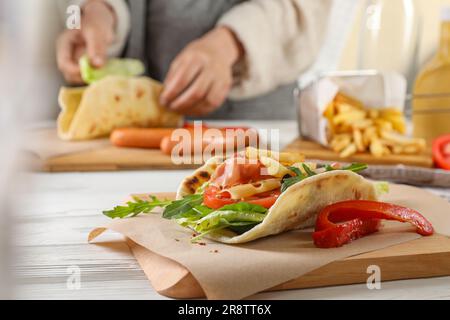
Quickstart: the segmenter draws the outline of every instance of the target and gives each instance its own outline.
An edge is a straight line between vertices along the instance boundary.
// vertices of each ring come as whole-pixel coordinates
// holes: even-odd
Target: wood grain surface
[[[326,148],[315,142],[310,141],[297,138],[283,149],[286,151],[301,152],[309,159],[330,161],[353,162],[372,164],[378,164],[391,165],[402,164],[411,166],[428,167],[433,167],[433,161],[431,155],[427,153],[416,155],[388,155],[378,158],[368,153],[359,153],[347,158],[340,158],[338,154],[332,150]]]

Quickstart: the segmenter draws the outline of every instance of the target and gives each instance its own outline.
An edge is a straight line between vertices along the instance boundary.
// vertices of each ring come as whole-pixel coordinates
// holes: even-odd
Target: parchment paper
[[[48,159],[53,157],[66,155],[76,153],[92,151],[107,146],[111,145],[109,139],[99,139],[87,141],[72,142],[64,141],[58,138],[56,128],[46,128],[33,130],[26,133],[25,145],[22,149],[38,156],[42,160]]]
[[[311,231],[295,231],[259,240],[243,245],[226,245],[205,240],[203,245],[189,243],[192,233],[171,221],[163,219],[157,213],[130,219],[113,221],[104,227],[93,230],[89,236],[89,241],[93,240],[107,229],[121,233],[137,245],[132,246],[133,251],[144,271],[159,293],[164,294],[173,286],[181,281],[187,281],[184,288],[201,291],[187,275],[183,267],[192,274],[209,299],[240,299],[299,277],[331,262],[359,254],[385,248],[421,237],[412,231],[409,226],[396,223],[387,223],[381,232],[358,240],[341,248],[333,249],[319,249],[314,247],[311,238]],[[406,206],[418,210],[431,221],[437,233],[450,236],[450,205],[447,201],[421,189],[400,185],[392,185],[390,194],[382,200]]]

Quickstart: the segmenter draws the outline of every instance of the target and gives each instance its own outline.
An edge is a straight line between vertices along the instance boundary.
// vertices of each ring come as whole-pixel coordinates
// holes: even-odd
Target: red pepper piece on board
[[[433,145],[432,148],[433,158],[435,163],[437,167],[442,168],[440,169],[450,170],[450,134],[439,137],[433,141]]]
[[[416,227],[416,232],[424,236],[432,235],[434,231],[431,223],[427,220],[418,212],[412,209],[387,203],[363,200],[353,200],[336,203],[325,208],[321,211],[316,221],[316,227],[313,235],[313,239],[316,246],[322,248],[330,248],[339,247],[352,241],[367,235],[378,231],[380,219],[391,220],[410,223]]]

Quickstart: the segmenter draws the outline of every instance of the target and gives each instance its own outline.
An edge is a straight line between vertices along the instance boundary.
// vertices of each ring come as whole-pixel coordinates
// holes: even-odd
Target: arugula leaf
[[[202,204],[203,200],[203,194],[192,194],[194,195],[189,195],[180,200],[172,201],[169,205],[165,207],[163,214],[163,218],[169,219],[173,219],[181,214],[189,212],[192,209]]]
[[[157,207],[165,208],[162,216],[167,219],[172,219],[186,217],[190,216],[200,218],[214,211],[205,206],[200,206],[203,201],[203,196],[199,194],[187,196],[181,200],[171,201],[173,200],[158,200],[155,196],[150,196],[151,202],[136,198],[132,201],[128,202],[126,206],[116,206],[113,210],[104,211],[103,214],[113,219],[117,218],[124,219],[122,218],[134,217],[142,213],[148,213]]]
[[[136,198],[132,201],[128,202],[126,206],[117,206],[111,210],[103,211],[103,214],[108,217],[113,219],[115,218],[119,218],[121,219],[129,217],[134,217],[142,213],[148,213],[152,210],[157,207],[165,207],[171,204],[173,202],[169,200],[158,200],[155,196],[150,196],[151,201],[147,201],[140,199]]]
[[[198,205],[200,206],[196,206],[185,212],[183,212],[171,217],[170,219],[174,219],[178,221],[184,221],[184,223],[195,221],[196,221],[209,214],[214,211],[214,210],[207,207],[203,205]]]
[[[304,170],[308,176],[309,177],[316,175],[318,174],[316,173],[310,169],[310,167],[304,163],[302,163],[302,166]]]
[[[298,176],[303,176],[303,172],[297,167],[288,167],[288,169],[292,171]]]
[[[283,192],[293,185],[307,178],[318,174],[312,170],[308,165],[302,163],[302,166],[306,174],[302,173],[298,168],[294,167],[289,167],[290,170],[294,172],[297,176],[290,177],[283,179],[282,183],[281,192]],[[341,168],[335,168],[330,165],[325,165],[325,172],[340,170],[346,170],[351,171],[356,173],[364,170],[368,168],[368,164],[357,163]]]
[[[289,167],[288,169],[292,171],[297,175],[295,176],[283,179],[281,188],[281,192],[283,192],[293,185],[303,180],[308,177],[298,168],[296,167]]]
[[[354,163],[356,164],[352,164],[341,169],[342,170],[348,170],[354,172],[359,172],[367,169],[369,165],[360,163]]]

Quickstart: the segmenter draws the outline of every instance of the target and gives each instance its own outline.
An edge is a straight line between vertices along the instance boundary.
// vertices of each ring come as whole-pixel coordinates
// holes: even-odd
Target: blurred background
[[[318,71],[366,69],[396,70],[401,72],[412,82],[418,70],[434,54],[439,42],[440,20],[440,10],[443,5],[450,4],[450,0],[334,0],[334,8],[330,21],[329,34],[312,72]],[[5,8],[2,12],[12,25],[10,30],[12,43],[15,47],[13,57],[16,61],[19,54],[28,53],[21,58],[20,64],[15,64],[15,71],[22,67],[25,73],[21,74],[21,88],[26,89],[28,96],[36,97],[33,104],[22,117],[27,120],[47,120],[55,118],[58,111],[56,97],[62,78],[56,68],[54,42],[58,34],[64,27],[65,7],[69,1],[47,0],[36,1],[16,0],[3,0],[2,4]],[[7,60],[3,58],[1,62],[11,65],[11,59]],[[0,31],[5,43],[5,31]],[[304,77],[311,77],[311,72]]]

